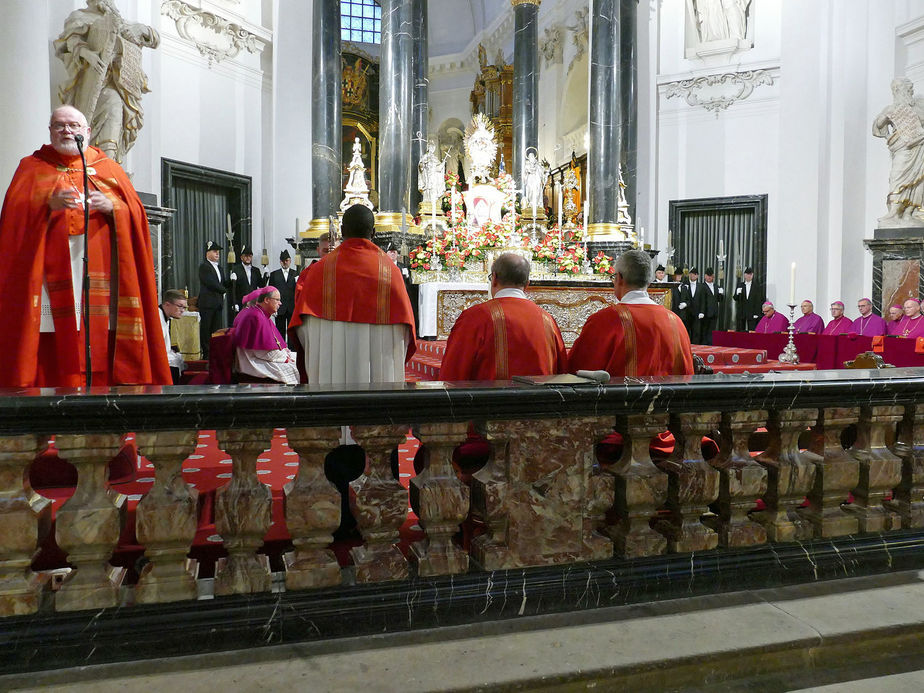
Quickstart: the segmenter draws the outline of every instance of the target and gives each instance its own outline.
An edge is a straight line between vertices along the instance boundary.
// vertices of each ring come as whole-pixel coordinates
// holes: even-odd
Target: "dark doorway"
[[[719,330],[735,329],[735,302],[730,300],[737,282],[741,280],[744,269],[750,265],[755,270],[755,282],[763,292],[766,288],[767,217],[767,195],[675,200],[669,201],[669,227],[672,231],[675,251],[671,264],[683,268],[698,267],[701,281],[706,268],[711,267],[716,271],[716,285],[725,289],[726,300],[721,302],[718,325]],[[718,260],[721,239],[725,260],[721,265]]]
[[[165,224],[163,250],[163,288],[187,289],[191,298],[199,293],[198,266],[203,261],[206,241],[213,240],[223,247],[221,262],[227,263],[229,244],[227,236],[229,214],[233,233],[232,247],[237,257],[243,244],[252,245],[251,200],[252,181],[250,177],[162,158],[162,195],[164,206],[176,209],[174,216]]]

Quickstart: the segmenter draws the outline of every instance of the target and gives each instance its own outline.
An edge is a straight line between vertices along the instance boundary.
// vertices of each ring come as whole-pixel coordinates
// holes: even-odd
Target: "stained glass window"
[[[381,42],[381,9],[379,3],[374,0],[341,0],[341,40],[346,41],[377,44]]]

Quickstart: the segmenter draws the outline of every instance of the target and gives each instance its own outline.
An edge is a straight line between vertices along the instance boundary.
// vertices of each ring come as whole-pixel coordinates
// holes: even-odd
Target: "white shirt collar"
[[[639,289],[626,292],[623,297],[618,301],[622,304],[639,305],[657,305],[655,301],[652,300],[648,294],[647,289]]]
[[[218,269],[219,265],[219,263],[214,261],[209,260],[209,262],[214,268]]]
[[[526,299],[528,300],[528,297],[523,289],[512,287],[514,288],[506,288],[498,290],[494,295],[493,298],[504,298],[508,297]]]

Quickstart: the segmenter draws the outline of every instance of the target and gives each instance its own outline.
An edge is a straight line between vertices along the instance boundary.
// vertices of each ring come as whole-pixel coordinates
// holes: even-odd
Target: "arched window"
[[[346,41],[380,44],[381,40],[381,9],[379,3],[374,0],[341,0],[341,40]]]

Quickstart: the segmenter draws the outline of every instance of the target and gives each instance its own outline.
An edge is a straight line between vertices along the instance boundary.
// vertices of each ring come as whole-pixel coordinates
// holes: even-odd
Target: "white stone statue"
[[[497,152],[497,145],[495,141],[493,124],[483,113],[476,113],[466,130],[464,141],[467,158],[470,164],[471,175],[473,179],[487,180],[490,176]]]
[[[625,191],[627,187],[623,177],[621,163],[618,167],[618,186],[617,209],[617,223],[622,226],[628,226],[632,224],[630,213]]]
[[[694,13],[701,42],[722,41],[728,39],[742,40],[746,38],[748,10],[751,0],[692,0]]]
[[[912,81],[903,77],[892,80],[893,103],[886,107],[874,120],[872,130],[873,136],[885,138],[892,158],[887,201],[887,215],[879,219],[880,227],[913,226],[924,225],[924,99],[914,97]]]
[[[369,200],[369,190],[365,175],[366,170],[361,155],[361,143],[359,137],[355,137],[352,149],[352,156],[349,168],[349,175],[347,183],[344,189],[345,196],[340,205],[340,212],[344,212],[350,207],[356,204],[361,204],[373,210],[375,205]]]
[[[58,91],[62,104],[71,104],[87,115],[92,131],[92,143],[117,162],[122,162],[143,125],[142,95],[148,92],[146,76],[141,68],[141,47],[157,48],[160,36],[151,26],[123,20],[112,0],[87,0],[87,8],[73,11],[65,21],[64,30],[54,44],[56,54],[65,65],[71,80]]]
[[[527,150],[526,159],[523,166],[523,199],[524,203],[523,207],[524,213],[528,210],[543,208],[543,191],[550,168],[547,162],[539,162],[535,149]]]
[[[418,189],[421,193],[423,200],[433,205],[445,191],[445,184],[443,164],[435,154],[436,144],[429,140],[426,153],[421,157],[418,166]]]

